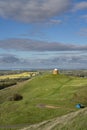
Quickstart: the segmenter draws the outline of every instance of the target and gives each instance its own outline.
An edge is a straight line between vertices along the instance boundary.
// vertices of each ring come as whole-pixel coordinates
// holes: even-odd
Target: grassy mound
[[[0,90],[0,125],[7,125],[20,124],[24,124],[29,123],[27,124],[32,124],[47,120],[64,115],[73,111],[76,111],[75,105],[78,103],[81,103],[85,105],[86,107],[87,103],[87,79],[85,78],[71,77],[63,75],[58,75],[46,74],[44,75],[35,77],[35,78],[29,81],[23,82],[25,83],[20,83],[20,84],[13,87],[2,90]],[[17,93],[23,96],[23,100],[18,101],[11,101],[7,100],[15,93]]]

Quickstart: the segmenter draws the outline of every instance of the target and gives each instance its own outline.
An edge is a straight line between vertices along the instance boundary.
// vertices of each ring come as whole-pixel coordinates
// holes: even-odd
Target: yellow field
[[[24,78],[26,77],[29,78],[32,76],[34,76],[38,74],[37,72],[22,72],[24,73],[16,74],[11,74],[0,76],[0,80],[7,79],[7,78],[11,79]]]

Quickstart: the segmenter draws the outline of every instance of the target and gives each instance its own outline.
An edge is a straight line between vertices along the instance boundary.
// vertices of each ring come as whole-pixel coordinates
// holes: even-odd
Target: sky
[[[87,1],[85,0],[14,0],[0,0],[0,69],[28,69],[49,69],[53,68],[64,69],[87,69]]]

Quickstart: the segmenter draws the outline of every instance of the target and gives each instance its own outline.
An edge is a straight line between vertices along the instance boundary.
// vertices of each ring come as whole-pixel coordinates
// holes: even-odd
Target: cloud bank
[[[17,57],[17,55],[5,54],[7,55],[0,55],[0,67],[9,68],[34,68],[34,69],[39,68],[55,68],[55,67],[63,69],[83,69],[81,68],[87,69],[87,52],[83,52],[79,51],[80,52],[67,52],[69,53],[65,52],[67,53],[63,52],[60,53],[56,52],[57,53],[52,52],[51,57],[49,52],[42,52],[42,55],[39,57],[36,56],[36,58],[32,57],[31,58],[29,57],[25,58],[27,57],[23,58]],[[40,52],[36,53],[39,55],[40,55]],[[45,56],[43,57],[45,58],[42,58],[43,56],[44,55],[47,55]]]
[[[87,45],[83,45],[79,46],[81,45],[69,44],[65,44],[57,42],[52,42],[40,41],[28,39],[9,39],[5,40],[0,40],[0,49],[9,50],[24,51],[63,51],[78,50],[87,50]]]
[[[55,16],[59,16],[58,15],[63,13],[67,11],[70,7],[71,3],[72,0],[0,0],[0,15],[2,18],[6,18],[9,19],[7,18],[18,20],[24,22],[42,22],[47,20]]]

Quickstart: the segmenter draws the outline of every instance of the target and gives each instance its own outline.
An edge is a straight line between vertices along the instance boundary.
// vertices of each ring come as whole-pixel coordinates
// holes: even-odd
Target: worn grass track
[[[74,112],[72,112],[66,115],[59,117],[49,120],[43,122],[33,125],[26,127],[20,130],[87,130],[87,122],[86,124],[87,118],[87,108]]]

